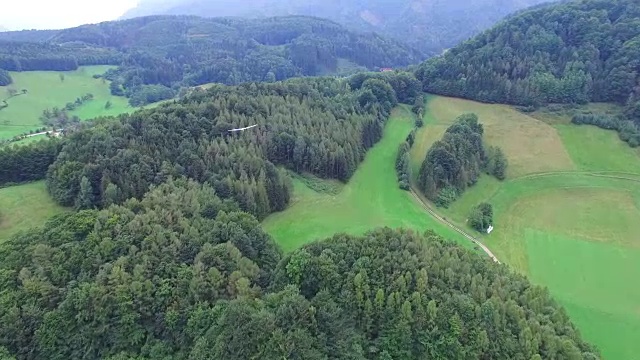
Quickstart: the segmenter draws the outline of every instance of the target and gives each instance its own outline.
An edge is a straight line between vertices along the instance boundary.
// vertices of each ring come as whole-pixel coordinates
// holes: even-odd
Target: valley
[[[90,23],[79,13],[84,25],[66,29],[0,31],[0,360],[126,359],[225,360],[267,359],[313,360],[512,359],[628,360],[640,354],[640,288],[633,285],[640,276],[640,4],[634,0],[569,0],[545,5],[546,0],[371,1],[262,0],[228,6],[228,0],[143,0],[120,20]],[[25,24],[33,14],[14,15]]]

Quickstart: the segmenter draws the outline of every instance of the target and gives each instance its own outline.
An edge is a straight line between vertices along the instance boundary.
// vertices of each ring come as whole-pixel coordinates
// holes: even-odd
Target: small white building
[[[491,225],[490,225],[487,230],[487,234],[489,234],[493,231],[494,227]]]

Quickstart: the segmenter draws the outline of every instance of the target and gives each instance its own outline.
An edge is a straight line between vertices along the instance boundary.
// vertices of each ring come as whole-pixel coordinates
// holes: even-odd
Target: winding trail
[[[454,230],[459,233],[479,247],[496,263],[501,264],[497,257],[492,253],[490,249],[472,236],[456,226],[435,212],[416,192],[412,186],[411,189],[411,194],[421,205],[428,213],[442,223],[448,226]]]

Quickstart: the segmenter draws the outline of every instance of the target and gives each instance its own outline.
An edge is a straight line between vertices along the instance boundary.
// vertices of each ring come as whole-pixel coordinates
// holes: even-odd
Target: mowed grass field
[[[444,237],[456,241],[469,248],[473,248],[471,243],[453,230],[438,222],[425,212],[409,193],[398,188],[395,169],[395,161],[398,145],[403,142],[413,127],[414,117],[406,107],[398,107],[385,127],[383,139],[368,152],[365,159],[348,183],[344,185],[331,181],[325,187],[333,191],[316,192],[299,179],[294,179],[294,190],[292,203],[286,211],[271,215],[263,223],[263,227],[281,246],[285,251],[290,251],[310,242],[329,237],[336,233],[360,234],[378,227],[388,226],[393,228],[402,227],[423,231],[432,229]]]
[[[55,107],[63,108],[67,102],[74,102],[76,98],[89,93],[94,94],[94,99],[85,103],[75,110],[68,113],[79,116],[82,120],[101,116],[116,115],[135,110],[124,97],[111,96],[109,89],[109,82],[101,79],[94,79],[92,75],[104,73],[110,66],[86,66],[74,71],[59,72],[47,71],[12,72],[13,84],[0,88],[0,100],[8,97],[8,89],[16,89],[20,94],[23,89],[28,90],[27,94],[17,96],[7,100],[9,107],[0,110],[0,139],[5,139],[44,126],[39,119],[43,110]],[[108,100],[113,106],[109,109],[105,109],[105,105]],[[64,81],[60,79],[60,74],[64,74]]]
[[[504,183],[486,175],[448,209],[438,210],[446,217],[464,227],[470,208],[484,200],[494,205],[494,232],[490,235],[476,234],[499,258],[517,271],[527,275],[533,282],[548,287],[555,298],[565,306],[569,314],[586,339],[599,347],[605,359],[634,359],[640,351],[640,290],[635,284],[640,275],[640,152],[619,140],[615,132],[602,130],[595,127],[570,125],[568,116],[539,113],[531,117],[507,106],[482,104],[466,100],[429,96],[425,118],[425,127],[418,132],[416,144],[412,151],[412,166],[418,168],[432,143],[439,138],[456,116],[468,112],[476,113],[485,127],[485,143],[502,147],[511,164]]]
[[[47,219],[66,210],[55,203],[48,195],[44,181],[30,183],[3,188],[0,188],[0,242],[4,241],[19,231],[25,231],[35,227],[43,226]]]

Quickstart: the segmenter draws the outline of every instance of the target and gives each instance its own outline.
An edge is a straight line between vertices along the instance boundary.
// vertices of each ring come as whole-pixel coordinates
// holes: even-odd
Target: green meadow
[[[441,214],[460,226],[464,226],[471,207],[484,200],[494,206],[494,232],[490,235],[475,233],[499,258],[515,270],[528,276],[533,282],[547,287],[558,301],[562,303],[586,339],[597,345],[606,359],[633,359],[640,349],[640,288],[632,285],[640,275],[640,164],[640,152],[619,140],[616,133],[591,126],[570,125],[569,116],[541,112],[531,117],[507,106],[482,104],[465,100],[431,96],[428,101],[424,127],[418,132],[416,144],[412,150],[412,166],[418,168],[432,143],[439,138],[456,116],[466,112],[475,112],[485,127],[485,143],[502,147],[510,163],[507,178],[503,183],[485,175],[448,209],[438,209]]]
[[[31,183],[0,188],[0,243],[20,231],[25,231],[35,227],[39,227],[43,225],[49,217],[65,211],[65,208],[59,206],[48,195],[44,181],[40,181]]]
[[[398,145],[403,142],[413,127],[414,117],[406,107],[399,107],[393,113],[385,128],[382,140],[368,151],[365,159],[348,183],[343,185],[332,181],[319,180],[311,181],[295,177],[292,203],[286,211],[271,215],[263,223],[263,227],[281,246],[285,251],[290,251],[310,242],[329,237],[338,232],[353,234],[360,234],[377,227],[387,226],[393,228],[402,227],[414,229],[421,232],[430,229],[449,239],[457,241],[464,246],[472,248],[472,244],[457,233],[431,217],[409,193],[398,188],[395,169],[395,161]],[[321,187],[317,184],[325,182]]]
[[[84,120],[100,116],[116,115],[135,110],[124,97],[111,96],[109,89],[109,82],[101,79],[94,79],[92,75],[104,73],[110,66],[86,66],[74,71],[59,72],[51,71],[12,72],[13,84],[0,88],[0,100],[7,98],[9,89],[14,89],[20,94],[7,100],[8,107],[0,110],[0,139],[6,139],[44,126],[39,119],[43,110],[55,107],[63,108],[67,102],[74,102],[76,98],[89,93],[94,94],[94,99],[85,103],[68,114],[75,115]],[[113,104],[110,109],[104,109],[108,100]],[[23,89],[27,90],[27,94],[21,94]],[[64,80],[60,77],[64,74]]]

